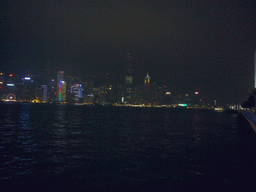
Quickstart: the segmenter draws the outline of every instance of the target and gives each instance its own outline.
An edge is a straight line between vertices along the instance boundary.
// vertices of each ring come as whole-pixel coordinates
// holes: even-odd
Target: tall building
[[[17,89],[17,82],[16,75],[12,74],[10,74],[6,77],[5,88],[5,92],[4,97],[5,95],[7,100],[8,99],[10,94],[12,95],[16,95]]]
[[[66,82],[65,81],[61,81],[60,85],[59,89],[60,87],[59,101],[66,101]]]
[[[58,101],[56,95],[57,95],[56,88],[57,87],[56,80],[52,78],[49,83],[48,82],[49,87],[47,87],[47,92],[48,92],[47,96],[48,96],[47,100],[50,102],[53,102]]]
[[[35,77],[33,75],[27,74],[21,78],[20,93],[20,99],[23,101],[31,101],[35,99],[36,98],[36,94]]]
[[[61,102],[62,101],[66,101],[66,83],[64,79],[64,71],[58,71],[57,84],[57,101]]]
[[[47,85],[42,85],[43,92],[42,95],[42,101],[45,101],[46,103],[47,99]]]
[[[133,82],[133,74],[134,76],[133,72],[133,68],[132,57],[130,53],[128,53],[126,59],[126,64],[127,70],[125,78],[125,84],[127,85],[131,85]]]
[[[66,87],[67,91],[66,101],[70,103],[77,103],[78,101],[81,102],[83,96],[82,95],[82,79],[80,77],[74,76],[65,76],[65,80],[67,88]],[[79,95],[78,93],[79,91]]]
[[[82,84],[74,84],[73,86],[72,84],[70,91],[73,97],[72,96],[72,101],[73,99],[75,103],[82,102],[83,95],[82,94]]]
[[[150,78],[148,72],[146,77],[145,78],[145,82],[144,80],[145,85],[145,89],[146,93],[148,93],[149,95],[150,89]]]
[[[128,53],[126,59],[126,67],[127,71],[126,69],[125,82],[125,93],[124,95],[125,103],[132,103],[133,95],[132,97],[133,87],[133,78],[134,74],[133,67],[132,57],[130,53]]]
[[[150,105],[151,104],[151,100],[150,87],[150,78],[147,72],[147,76],[146,76],[144,81],[145,91],[145,104]]]

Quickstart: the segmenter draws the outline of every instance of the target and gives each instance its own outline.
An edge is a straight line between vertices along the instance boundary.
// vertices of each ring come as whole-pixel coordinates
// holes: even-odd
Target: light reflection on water
[[[0,166],[2,179],[11,179],[21,175],[28,177],[34,177],[40,175],[40,177],[61,176],[65,173],[69,173],[68,179],[97,178],[98,182],[103,185],[105,181],[112,177],[112,182],[116,180],[120,181],[147,181],[154,178],[178,181],[188,181],[192,178],[199,175],[205,178],[233,184],[236,179],[230,172],[234,166],[241,166],[243,160],[240,156],[241,148],[237,147],[241,145],[236,118],[226,114],[221,114],[205,110],[196,110],[149,108],[95,108],[83,106],[48,105],[15,104],[1,106],[2,112],[0,117],[1,133],[1,142],[0,149],[2,158]]]

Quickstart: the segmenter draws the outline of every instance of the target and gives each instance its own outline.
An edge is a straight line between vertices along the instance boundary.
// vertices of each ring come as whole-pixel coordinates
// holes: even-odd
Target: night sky
[[[1,69],[19,72],[29,70],[37,74],[45,74],[47,70],[49,74],[56,75],[58,70],[64,70],[66,74],[81,76],[108,73],[115,76],[124,74],[124,65],[127,52],[132,54],[137,79],[143,79],[148,71],[152,82],[156,82],[161,86],[166,85],[172,93],[180,94],[191,93],[197,90],[202,98],[211,100],[216,99],[218,103],[235,103],[245,101],[254,85],[254,52],[256,48],[255,34],[256,12],[254,1],[236,0],[195,0],[157,0],[102,1],[98,0],[91,1],[87,0],[44,0],[40,1],[30,0],[1,1]]]

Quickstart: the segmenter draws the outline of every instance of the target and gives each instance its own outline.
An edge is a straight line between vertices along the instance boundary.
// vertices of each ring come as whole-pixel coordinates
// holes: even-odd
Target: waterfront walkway
[[[242,113],[244,116],[248,121],[255,132],[256,134],[256,114],[255,114],[251,112],[246,111],[242,111]]]

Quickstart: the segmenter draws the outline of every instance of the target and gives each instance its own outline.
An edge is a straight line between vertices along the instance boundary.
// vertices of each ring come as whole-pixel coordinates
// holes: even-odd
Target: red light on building
[[[8,75],[11,77],[14,75],[12,74]]]
[[[63,73],[63,71],[60,72]]]
[[[56,94],[56,92],[53,93]]]

